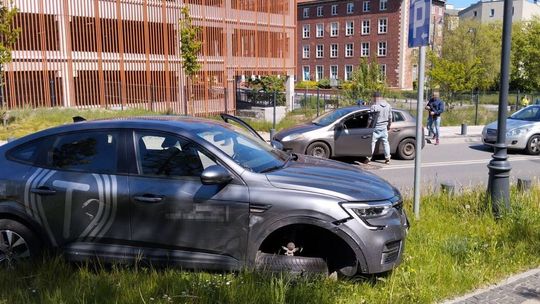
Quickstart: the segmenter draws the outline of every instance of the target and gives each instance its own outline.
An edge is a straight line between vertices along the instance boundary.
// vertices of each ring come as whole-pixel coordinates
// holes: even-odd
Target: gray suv
[[[11,266],[24,259],[34,257],[46,249],[59,249],[70,260],[102,259],[106,261],[127,262],[143,259],[156,263],[171,263],[185,268],[230,271],[248,268],[297,272],[334,272],[346,276],[389,271],[401,262],[407,228],[407,220],[399,191],[382,179],[359,168],[334,161],[286,153],[267,144],[258,135],[224,122],[184,117],[161,116],[79,122],[42,131],[0,146],[0,264]],[[234,117],[224,115],[225,120],[235,120]]]

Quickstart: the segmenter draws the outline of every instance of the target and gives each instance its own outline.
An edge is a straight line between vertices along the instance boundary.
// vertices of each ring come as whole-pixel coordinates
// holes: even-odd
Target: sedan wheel
[[[411,138],[406,138],[400,142],[398,146],[397,153],[400,159],[406,160],[410,160],[414,159],[416,152],[416,140],[415,140]]]
[[[534,135],[529,139],[526,150],[527,153],[532,155],[536,155],[540,154],[540,135]]]
[[[315,142],[308,146],[306,155],[307,154],[315,157],[324,158],[329,158],[330,156],[330,149],[327,144],[326,144],[322,142]]]
[[[8,268],[12,268],[21,262],[35,256],[39,250],[39,241],[30,230],[23,225],[15,221],[4,219],[6,220],[0,220],[0,267]]]

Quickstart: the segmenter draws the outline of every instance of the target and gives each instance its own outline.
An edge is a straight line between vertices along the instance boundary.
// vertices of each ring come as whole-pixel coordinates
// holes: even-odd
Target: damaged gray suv
[[[227,123],[195,118],[165,116],[78,122],[42,131],[0,146],[0,264],[13,265],[21,260],[34,257],[47,249],[59,250],[70,260],[98,259],[116,262],[129,262],[142,259],[154,263],[174,264],[184,268],[229,271],[250,268],[274,271],[339,273],[344,276],[353,276],[359,273],[379,273],[389,271],[401,262],[408,222],[398,190],[382,179],[357,167],[334,161],[286,153],[268,144],[248,126],[249,131],[238,126],[244,122],[223,114]]]

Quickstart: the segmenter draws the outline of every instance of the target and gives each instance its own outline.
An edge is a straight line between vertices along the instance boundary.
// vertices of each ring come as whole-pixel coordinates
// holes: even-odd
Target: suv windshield
[[[354,108],[342,108],[325,114],[319,117],[312,121],[314,124],[322,126],[327,126],[331,124],[337,120],[343,117],[356,110],[358,110]]]
[[[517,112],[510,116],[510,119],[520,120],[531,121],[540,121],[540,107],[536,106],[531,106],[523,109]]]
[[[255,137],[243,129],[233,125],[229,128],[213,124],[211,128],[207,128],[195,130],[197,136],[205,140],[225,153],[241,166],[253,172],[262,173],[281,168],[285,165],[288,158],[287,154],[273,148],[265,142]]]

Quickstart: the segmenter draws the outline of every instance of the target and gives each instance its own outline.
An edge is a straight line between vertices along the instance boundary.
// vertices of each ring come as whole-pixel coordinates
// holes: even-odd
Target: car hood
[[[301,134],[321,128],[321,126],[311,123],[307,123],[309,124],[303,124],[299,125],[289,128],[283,130],[277,133],[274,137],[275,139],[280,140],[281,140],[286,136],[293,134]]]
[[[506,129],[509,130],[511,130],[517,128],[535,124],[536,122],[521,120],[511,119],[507,119],[506,121],[507,125]],[[491,123],[486,126],[487,129],[497,129],[497,121]]]
[[[371,173],[365,171],[355,166],[346,164],[340,162],[305,156],[299,156],[298,160],[284,168],[267,174],[267,178],[273,186],[284,189],[304,191],[333,196],[345,201],[375,201],[389,199],[399,194],[397,189],[381,178]]]

